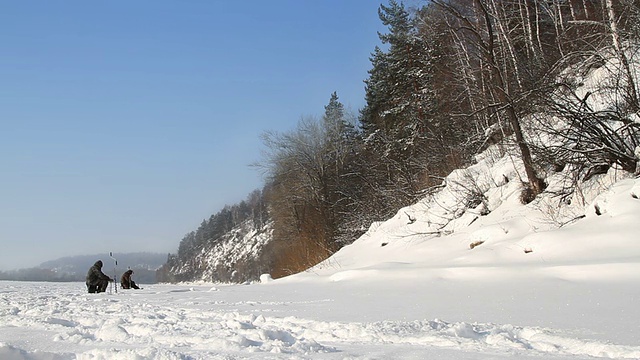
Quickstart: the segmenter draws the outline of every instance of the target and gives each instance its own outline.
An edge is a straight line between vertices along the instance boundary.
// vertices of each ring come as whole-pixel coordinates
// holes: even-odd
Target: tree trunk
[[[533,28],[531,22],[530,14],[528,5],[528,1],[524,0],[525,1],[521,0],[518,2],[520,15],[523,29],[523,34],[525,41],[527,45],[528,51],[529,56],[535,58],[537,63],[538,57],[538,51],[534,45],[533,36]]]
[[[488,47],[489,65],[492,69],[494,77],[495,83],[494,89],[496,97],[505,108],[507,116],[515,136],[518,147],[521,153],[523,163],[530,187],[532,197],[534,197],[542,192],[544,187],[542,180],[538,178],[534,169],[534,164],[529,147],[525,140],[520,122],[506,87],[505,81],[502,73],[500,72],[495,55],[494,34],[493,26],[491,20],[491,15],[482,0],[476,0],[485,18],[485,24],[488,35]]]
[[[621,45],[620,36],[617,26],[617,22],[612,0],[604,0],[604,7],[605,5],[607,19],[612,40],[612,44],[624,70],[627,78],[627,98],[631,112],[635,112],[639,110],[639,100],[633,75],[628,59]]]
[[[541,22],[539,9],[540,7],[538,0],[534,0],[535,14],[536,19],[535,24],[536,28],[535,33],[536,31],[536,37],[537,43],[539,50],[539,55],[541,59],[543,59],[545,55],[544,49],[543,47],[540,32],[541,34],[540,24]]]

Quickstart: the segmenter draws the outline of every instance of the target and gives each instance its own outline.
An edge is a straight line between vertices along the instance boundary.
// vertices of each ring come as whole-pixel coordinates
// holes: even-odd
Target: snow
[[[144,289],[88,294],[83,283],[0,282],[0,360],[133,359],[495,359],[591,359],[595,358],[640,359],[640,220],[640,180],[615,170],[593,178],[564,200],[547,193],[526,206],[520,203],[521,164],[495,146],[484,153],[473,167],[453,172],[439,189],[416,204],[402,209],[390,220],[374,224],[364,236],[309,271],[278,280],[265,273],[259,283],[236,285],[203,283],[143,285]],[[568,174],[556,173],[547,175],[550,190],[562,188]]]
[[[555,279],[535,279],[524,281],[469,282],[465,280],[426,280],[419,282],[414,279],[387,281],[371,276],[361,279],[343,279],[337,282],[299,280],[261,284],[212,287],[208,284],[171,285],[154,285],[143,290],[100,295],[84,294],[79,283],[3,283],[0,335],[0,359],[196,359],[351,359],[416,358],[470,359],[531,358],[586,359],[592,356],[614,358],[638,358],[637,291],[628,287],[629,282],[571,282]]]

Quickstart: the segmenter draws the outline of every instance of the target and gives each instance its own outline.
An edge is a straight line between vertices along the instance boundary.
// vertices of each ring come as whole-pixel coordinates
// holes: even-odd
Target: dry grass
[[[314,266],[330,257],[334,253],[320,242],[307,239],[301,239],[294,242],[290,242],[281,248],[279,252],[271,274],[273,278],[278,278],[290,275],[304,271]]]
[[[484,243],[484,241],[477,241],[473,242],[469,245],[470,249],[473,249],[478,246]]]

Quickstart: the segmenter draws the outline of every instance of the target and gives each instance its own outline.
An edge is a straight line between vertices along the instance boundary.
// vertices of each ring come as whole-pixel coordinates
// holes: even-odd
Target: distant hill
[[[117,260],[117,267],[108,254],[84,255],[65,257],[45,262],[36,267],[5,272],[0,272],[0,279],[7,280],[36,281],[84,281],[88,269],[98,260],[102,260],[104,264],[103,272],[112,277],[116,276],[118,280],[122,273],[128,269],[132,269],[134,273],[133,277],[136,282],[140,284],[147,284],[156,283],[156,270],[162,266],[167,260],[167,254],[140,252],[138,253],[129,253],[125,254],[115,253],[113,255]]]

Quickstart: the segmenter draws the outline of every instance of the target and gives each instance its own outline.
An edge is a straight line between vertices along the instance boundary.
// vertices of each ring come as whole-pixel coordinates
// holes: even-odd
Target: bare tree
[[[518,60],[509,29],[504,21],[507,11],[498,0],[474,0],[471,14],[467,9],[456,7],[454,3],[438,0],[433,2],[459,20],[460,24],[456,31],[462,32],[461,38],[468,42],[472,42],[478,51],[474,54],[482,59],[482,63],[486,64],[488,71],[487,89],[489,98],[484,102],[488,104],[484,110],[492,112],[498,118],[505,117],[516,140],[524,165],[528,181],[529,194],[528,198],[532,198],[544,190],[544,182],[537,176],[531,152],[523,133],[517,102],[522,99],[524,91],[519,69],[521,64]]]

